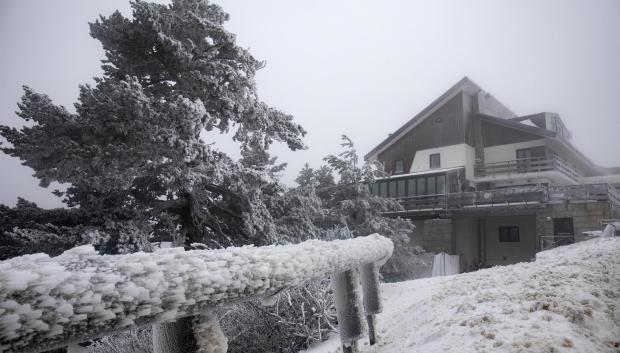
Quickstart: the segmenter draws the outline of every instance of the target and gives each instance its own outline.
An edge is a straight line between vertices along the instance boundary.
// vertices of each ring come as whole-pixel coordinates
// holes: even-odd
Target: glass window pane
[[[405,191],[405,185],[406,181],[404,180],[400,180],[398,181],[397,182],[397,197],[404,197],[406,196]]]
[[[439,175],[441,176],[437,176],[437,183],[436,188],[437,194],[445,194],[445,176],[443,175]]]
[[[411,197],[416,195],[415,190],[415,179],[409,179],[408,182],[408,189],[407,196]]]
[[[430,168],[432,169],[439,168],[441,167],[440,158],[440,154],[436,153],[438,154],[431,154],[430,157]]]
[[[380,196],[383,197],[387,197],[387,182],[381,182],[380,184],[379,182],[380,188]]]
[[[380,195],[379,194],[379,184],[377,183],[373,183],[371,186],[371,193],[376,196]]]
[[[394,173],[396,174],[403,173],[404,171],[404,165],[403,160],[396,160],[395,163],[395,168]]]
[[[435,182],[436,180],[435,176],[430,176],[432,177],[427,177],[427,194],[431,195],[436,194]]]
[[[425,178],[421,177],[422,178],[417,178],[417,190],[416,195],[420,196],[421,195],[426,195],[426,191]]]
[[[390,181],[389,184],[389,197],[393,198],[396,197],[396,181]]]

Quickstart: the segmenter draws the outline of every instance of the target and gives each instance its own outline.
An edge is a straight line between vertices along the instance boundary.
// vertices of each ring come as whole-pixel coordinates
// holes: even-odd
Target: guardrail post
[[[210,312],[206,312],[198,315],[181,318],[175,322],[167,322],[156,325],[153,325],[153,349],[154,353],[191,353],[195,352],[206,353],[226,353],[227,349],[227,340],[214,314]]]
[[[376,327],[375,323],[376,318],[375,315],[382,312],[382,306],[379,287],[379,273],[378,268],[375,263],[369,263],[361,266],[360,271],[363,296],[363,301],[368,327],[370,345],[374,345],[376,342]]]
[[[193,332],[193,325],[192,321],[193,317],[185,317],[173,322],[164,322],[152,326],[153,349],[154,353],[189,353],[197,351],[197,344]]]
[[[365,331],[361,302],[359,286],[360,281],[358,271],[354,269],[342,272],[336,273],[332,276],[332,286],[334,294],[334,299],[337,312],[338,324],[344,353],[354,353],[358,351],[357,341],[364,335]]]

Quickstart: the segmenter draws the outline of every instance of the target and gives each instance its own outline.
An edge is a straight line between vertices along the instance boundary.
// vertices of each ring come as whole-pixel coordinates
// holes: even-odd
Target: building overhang
[[[463,165],[458,167],[443,168],[431,169],[427,170],[418,172],[403,174],[397,174],[393,175],[383,178],[379,178],[376,180],[395,180],[403,178],[409,178],[419,176],[431,175],[436,174],[443,174],[448,172],[460,170],[464,170],[465,168]]]

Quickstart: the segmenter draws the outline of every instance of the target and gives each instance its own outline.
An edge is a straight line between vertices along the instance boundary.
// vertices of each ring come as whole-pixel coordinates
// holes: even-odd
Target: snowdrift
[[[363,346],[361,351],[382,353],[443,352],[620,352],[620,237],[603,239],[595,239],[539,253],[535,262],[493,268],[467,274],[418,280],[384,285],[384,313],[378,316],[379,344],[375,346]],[[338,352],[337,348],[326,343],[325,349],[315,348],[312,352]]]

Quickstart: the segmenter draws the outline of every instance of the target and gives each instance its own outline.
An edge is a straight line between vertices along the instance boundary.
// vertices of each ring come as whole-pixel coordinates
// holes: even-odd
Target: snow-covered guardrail
[[[170,347],[168,342],[175,342],[170,336],[182,334],[157,323],[171,322],[192,316],[193,332],[200,352],[225,352],[225,338],[222,344],[221,331],[215,319],[208,315],[210,309],[218,305],[257,298],[265,298],[285,289],[315,279],[332,276],[339,321],[346,352],[363,335],[364,323],[360,321],[361,313],[358,268],[362,270],[362,286],[365,294],[364,305],[372,329],[372,316],[381,311],[378,293],[378,267],[391,256],[394,244],[387,238],[375,235],[344,240],[324,241],[312,240],[293,245],[230,248],[218,250],[204,250],[184,251],[180,248],[162,249],[152,253],[138,253],[122,255],[98,255],[91,246],[83,246],[72,249],[56,257],[40,254],[22,256],[0,262],[0,352],[37,352],[68,345],[146,325],[157,325],[154,334],[155,350],[162,352],[179,351],[178,347]]]

